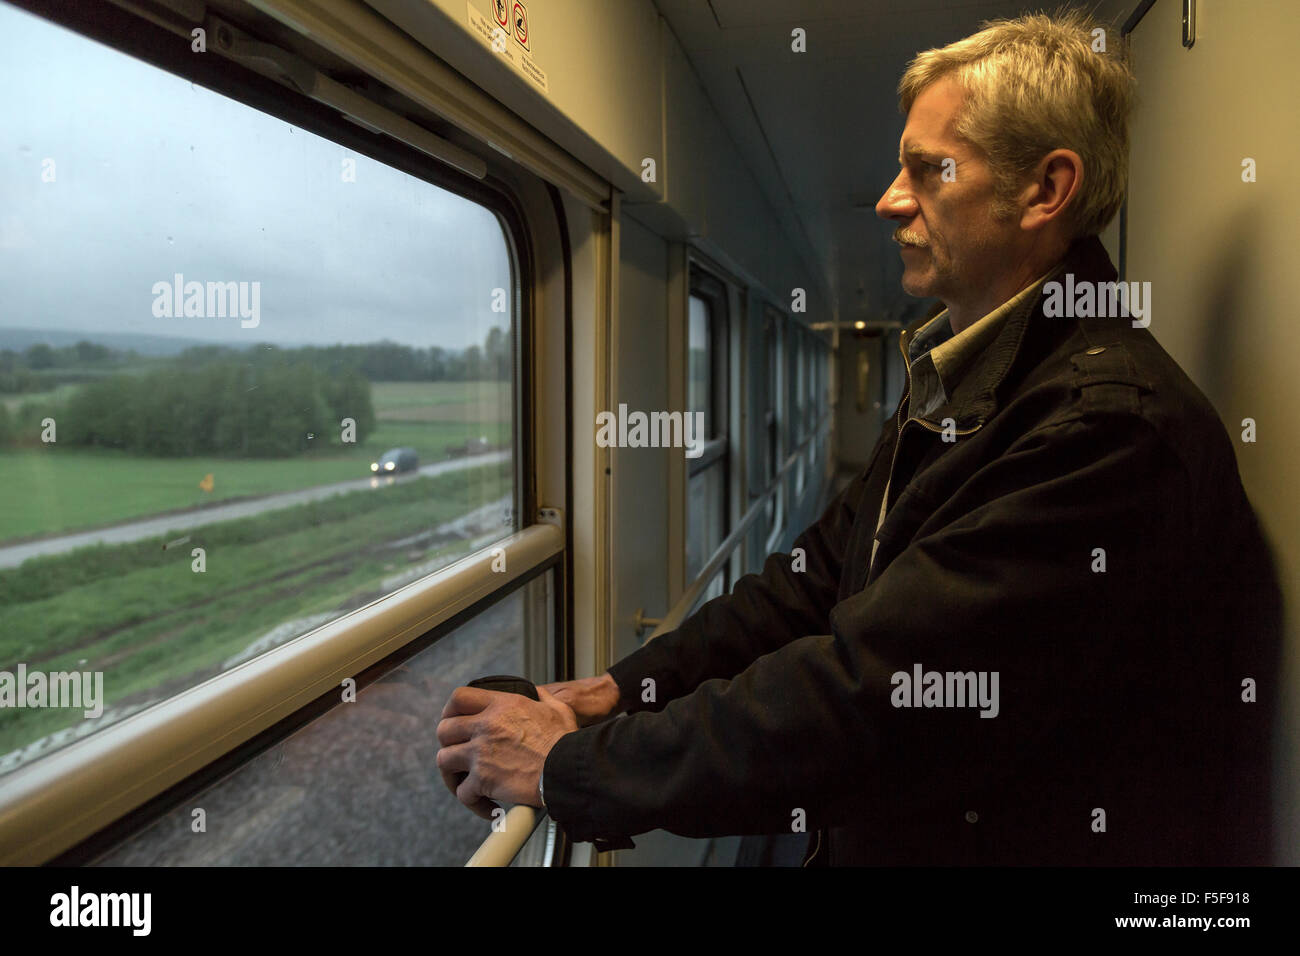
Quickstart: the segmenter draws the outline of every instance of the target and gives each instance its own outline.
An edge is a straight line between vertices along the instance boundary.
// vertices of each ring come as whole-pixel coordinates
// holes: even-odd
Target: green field
[[[431,533],[442,523],[509,495],[512,480],[507,462],[352,493],[196,530],[184,547],[164,550],[156,538],[114,547],[99,546],[28,561],[19,568],[0,571],[0,669],[13,673],[21,660],[32,671],[103,671],[107,707],[164,698],[221,671],[222,663],[277,625],[315,615],[336,617],[382,596],[385,579],[412,567],[446,564],[468,551],[469,542]],[[0,708],[0,755],[80,721],[80,710]],[[190,563],[192,546],[206,550],[206,570],[197,574]]]
[[[436,528],[487,504],[491,513],[474,535],[508,531],[492,510],[509,500],[513,479],[508,461],[356,491],[193,530],[182,545],[168,549],[156,538],[115,546],[100,545],[26,561],[21,567],[0,571],[0,670],[14,673],[20,661],[31,671],[102,671],[107,708],[164,698],[221,671],[225,662],[286,621],[307,630],[317,618],[333,618],[382,597],[405,572],[424,573],[466,554],[471,542]],[[390,447],[414,446],[423,465],[448,458],[447,447],[485,436],[493,446],[510,444],[510,384],[499,382],[399,383],[372,385],[377,428],[363,445],[324,447],[318,452],[282,459],[144,458],[117,451],[48,447],[0,454],[0,477],[8,493],[0,499],[0,541],[94,527],[237,497],[288,491],[369,476],[369,462]],[[0,708],[0,756],[82,720],[79,709]],[[207,568],[200,574],[192,568],[191,548],[204,548]],[[211,493],[201,492],[197,483],[210,472],[215,483]]]
[[[35,404],[52,403],[56,404],[61,403],[71,396],[80,386],[76,384],[62,384],[53,389],[39,392],[21,393],[13,395],[7,395],[0,399],[0,403],[11,413],[17,412],[20,407],[29,402]]]
[[[415,447],[422,465],[446,459],[448,446],[485,436],[494,447],[510,442],[510,383],[494,382],[404,382],[372,384],[372,397],[378,422],[375,432],[358,446],[329,446],[297,457],[273,459],[148,458],[108,449],[61,448],[56,443],[37,449],[0,452],[0,478],[7,493],[0,497],[0,542],[107,525],[210,502],[296,490],[369,475],[368,463],[391,447]],[[198,484],[209,472],[213,477],[212,492],[201,491]],[[60,398],[77,386],[63,386]]]

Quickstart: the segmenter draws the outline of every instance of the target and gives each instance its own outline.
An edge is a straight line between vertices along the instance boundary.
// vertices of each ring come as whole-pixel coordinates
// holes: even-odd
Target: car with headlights
[[[391,475],[418,470],[418,456],[414,449],[408,448],[396,448],[386,452],[370,465],[370,472],[381,475]]]

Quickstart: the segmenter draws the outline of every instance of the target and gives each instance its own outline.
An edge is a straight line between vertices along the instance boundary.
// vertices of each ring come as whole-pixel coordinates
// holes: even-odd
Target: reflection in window
[[[763,383],[763,394],[766,404],[764,412],[764,489],[768,488],[774,479],[778,468],[778,415],[777,410],[779,391],[777,376],[779,353],[777,318],[769,312],[764,324],[765,354],[765,367],[766,377]],[[767,524],[770,531],[775,526],[776,512],[779,496],[768,497],[765,508]]]
[[[805,333],[798,328],[793,340],[790,359],[793,366],[794,409],[792,415],[794,436],[793,443],[799,451],[794,470],[794,492],[797,497],[802,494],[805,481],[805,451],[800,447],[807,434],[806,423],[807,399],[806,370],[805,354],[806,352]]]
[[[341,704],[262,753],[214,785],[192,797],[98,861],[99,865],[364,866],[425,865],[462,866],[491,830],[491,824],[468,811],[444,785],[435,762],[438,744],[434,731],[452,689],[489,674],[523,674],[543,683],[546,674],[528,674],[522,647],[547,647],[552,596],[550,572],[542,575],[358,692],[355,703]],[[202,810],[205,832],[194,832],[195,810]]]
[[[686,571],[688,584],[696,578],[726,537],[725,510],[725,469],[720,461],[715,465],[704,469],[690,478],[688,488],[687,566]]]
[[[55,707],[0,709],[0,774],[365,605],[514,529],[512,264],[501,223],[489,209],[0,3],[0,80],[7,102],[0,134],[0,249],[0,447],[5,487],[0,503],[0,671],[102,674],[101,715]]]
[[[704,436],[713,437],[714,418],[711,407],[713,394],[712,369],[712,317],[709,303],[696,295],[689,298],[689,321],[687,399],[688,411],[692,414],[699,412],[704,414]]]
[[[688,314],[688,347],[687,406],[690,413],[703,412],[705,416],[704,434],[710,438],[699,457],[688,460],[686,571],[688,584],[697,577],[726,537],[727,521],[727,416],[725,400],[726,365],[726,318],[725,289],[715,280],[697,273],[694,278],[706,292],[690,295]],[[712,587],[726,590],[725,573],[716,579]]]

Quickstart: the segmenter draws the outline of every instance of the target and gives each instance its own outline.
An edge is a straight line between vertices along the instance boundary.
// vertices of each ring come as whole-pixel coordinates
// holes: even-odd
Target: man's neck
[[[996,283],[985,288],[978,300],[961,302],[945,302],[947,309],[947,318],[955,336],[974,324],[1052,270],[1065,256],[1069,248],[1061,250],[1059,255],[1048,257],[1035,257],[1034,262],[1026,262]]]
[[[992,288],[980,300],[973,303],[948,303],[948,320],[955,336],[995,310],[1028,286],[1049,270],[1045,268],[1031,275],[1018,275]]]

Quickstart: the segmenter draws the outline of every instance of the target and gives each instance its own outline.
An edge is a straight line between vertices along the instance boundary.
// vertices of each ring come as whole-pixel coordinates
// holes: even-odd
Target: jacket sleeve
[[[692,691],[707,679],[733,677],[761,657],[804,635],[829,631],[828,612],[836,604],[843,557],[866,479],[866,471],[834,498],[819,520],[796,539],[790,554],[769,555],[761,573],[742,576],[729,593],[707,602],[675,630],[659,636],[608,669],[621,691],[620,709],[630,711],[661,711],[665,704]]]
[[[717,667],[686,672],[704,678],[755,649],[768,651],[732,679],[707,679],[692,693],[653,713],[636,713],[561,737],[546,761],[548,808],[575,840],[618,839],[660,827],[688,837],[789,831],[793,813],[803,809],[810,828],[840,825],[884,809],[975,788],[1013,768],[1060,721],[1088,713],[1096,695],[1142,693],[1121,683],[1142,679],[1144,649],[1130,646],[1118,660],[1117,636],[1141,631],[1132,616],[1160,606],[1161,575],[1170,573],[1162,542],[1171,539],[1188,481],[1180,463],[1147,423],[1135,417],[1114,415],[1041,426],[968,477],[933,513],[909,544],[867,588],[834,607],[827,634],[778,643],[759,636],[734,638]],[[999,673],[998,715],[984,719],[976,709],[901,708],[893,674],[923,670]],[[729,626],[769,632],[768,617],[782,616],[783,630],[820,623],[813,615],[789,617],[788,605],[755,588],[732,607],[703,619],[699,634],[725,614]],[[838,557],[818,552],[820,574],[830,574]],[[764,573],[769,588],[773,578],[800,587],[777,569]],[[1105,571],[1097,571],[1098,549],[1104,549]]]

